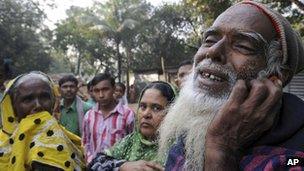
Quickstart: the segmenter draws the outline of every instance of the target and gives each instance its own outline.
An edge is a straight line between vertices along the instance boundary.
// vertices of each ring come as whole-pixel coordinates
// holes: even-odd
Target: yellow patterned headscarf
[[[83,155],[83,151],[81,147],[81,139],[77,136],[71,133],[58,124],[57,120],[46,111],[41,112],[29,115],[24,118],[18,123],[13,110],[11,98],[8,92],[14,83],[23,76],[20,76],[9,83],[3,97],[1,103],[3,130],[0,131],[0,170],[20,171],[27,170],[31,170],[32,162],[36,162],[65,170],[84,170],[85,165]]]
[[[4,132],[9,133],[7,134],[12,134],[15,129],[17,124],[17,120],[15,117],[14,111],[12,105],[12,100],[8,92],[12,89],[19,79],[20,79],[24,76],[29,75],[27,74],[23,74],[8,82],[6,86],[6,90],[5,90],[0,106],[2,116],[1,114],[1,116],[3,128],[2,128]],[[51,79],[45,74],[41,72],[37,71],[36,71],[34,72],[28,73],[30,74],[32,73],[41,75],[47,79],[48,80],[52,90],[52,94],[55,96],[59,96],[59,92],[57,88]]]

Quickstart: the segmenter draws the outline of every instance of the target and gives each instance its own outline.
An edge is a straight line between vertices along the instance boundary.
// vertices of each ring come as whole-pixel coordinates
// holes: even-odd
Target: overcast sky
[[[66,16],[65,11],[71,7],[69,6],[74,6],[87,7],[92,6],[93,2],[93,0],[50,0],[50,2],[54,2],[56,6],[56,7],[52,9],[52,8],[46,6],[42,7],[44,8],[48,19],[44,22],[52,29],[54,29],[55,25],[54,24],[63,19],[67,17]],[[160,5],[165,2],[171,3],[175,2],[179,2],[181,0],[146,0],[149,2],[153,5],[156,6]],[[104,2],[107,0],[98,0],[96,1]]]

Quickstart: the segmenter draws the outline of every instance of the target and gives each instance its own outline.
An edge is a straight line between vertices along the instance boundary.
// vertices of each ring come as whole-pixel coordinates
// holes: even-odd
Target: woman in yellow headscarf
[[[1,101],[2,120],[3,126],[2,130],[0,132],[0,170],[6,171],[41,170],[83,170],[85,166],[82,151],[80,138],[69,132],[59,125],[56,119],[51,115],[54,103],[54,93],[51,80],[44,74],[39,72],[33,72],[18,77],[9,83]]]

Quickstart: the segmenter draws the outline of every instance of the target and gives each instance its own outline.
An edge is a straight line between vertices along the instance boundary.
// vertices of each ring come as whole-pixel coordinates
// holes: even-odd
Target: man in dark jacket
[[[161,127],[160,142],[160,153],[164,156],[168,155],[166,170],[265,170],[285,169],[302,165],[288,165],[290,159],[304,160],[304,102],[295,96],[287,93],[282,93],[282,87],[289,83],[293,75],[302,70],[304,65],[304,51],[300,38],[294,31],[286,19],[276,12],[259,3],[251,1],[244,1],[229,8],[217,18],[211,27],[205,31],[202,44],[194,58],[194,68],[190,77],[185,84],[176,102],[167,115]]]

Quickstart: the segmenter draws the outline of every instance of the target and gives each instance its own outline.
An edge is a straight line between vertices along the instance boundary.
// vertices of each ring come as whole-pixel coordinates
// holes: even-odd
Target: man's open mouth
[[[201,78],[211,80],[209,81],[219,82],[223,82],[228,80],[228,76],[225,74],[221,72],[214,70],[208,69],[204,69],[200,71],[199,71]]]

